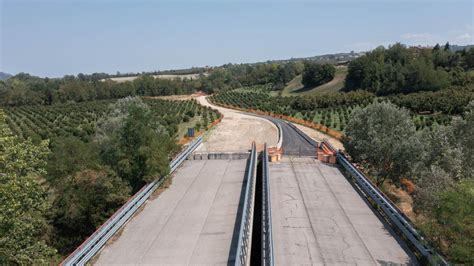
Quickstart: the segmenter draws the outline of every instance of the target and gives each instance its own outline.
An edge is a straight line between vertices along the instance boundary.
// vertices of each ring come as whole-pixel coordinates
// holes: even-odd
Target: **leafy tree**
[[[315,62],[310,61],[306,61],[304,67],[302,79],[302,84],[306,87],[311,87],[318,86],[327,82],[333,79],[335,74],[335,66],[328,64],[319,64]]]
[[[418,186],[415,199],[415,210],[429,213],[440,206],[441,202],[440,196],[443,191],[451,187],[462,178],[463,165],[462,152],[452,146],[453,129],[450,125],[445,127],[438,127],[433,130],[427,129],[421,131],[419,137],[422,147],[419,151],[420,157],[419,161],[414,161],[416,182]]]
[[[407,73],[405,76],[405,87],[404,92],[410,92],[426,90],[438,90],[446,87],[450,84],[449,80],[449,76],[447,72],[441,69],[435,69],[432,63],[421,60],[411,62],[406,68]]]
[[[390,64],[395,64],[399,63],[400,65],[404,65],[408,63],[409,62],[411,58],[411,54],[409,50],[408,50],[406,46],[400,43],[396,43],[388,48],[388,49],[384,50],[385,56],[385,61],[392,63]]]
[[[447,42],[444,47],[444,51],[449,51],[450,50],[450,46],[449,42]]]
[[[450,188],[445,189],[445,191],[439,193],[440,203],[439,207],[435,208],[430,215],[428,220],[423,222],[422,227],[423,231],[432,238],[447,256],[450,262],[458,264],[472,265],[474,262],[474,258],[472,255],[474,251],[474,203],[474,180],[470,179],[461,182]]]
[[[85,169],[96,169],[99,163],[98,151],[92,143],[85,143],[76,137],[64,137],[62,138],[56,138],[51,144],[51,152],[48,161],[47,168],[50,181],[53,181],[61,177],[64,177],[80,170]]]
[[[464,65],[465,69],[470,69],[474,68],[474,47],[471,47],[470,49],[464,52]]]
[[[474,143],[472,137],[474,130],[474,101],[468,105],[464,118],[455,118],[451,124],[444,127],[439,127],[432,130],[424,130],[420,136],[423,147],[419,152],[422,156],[419,161],[415,162],[416,166],[415,172],[417,188],[415,196],[415,211],[422,214],[421,227],[432,241],[447,255],[449,260],[455,263],[473,264],[472,255],[474,251],[474,245],[472,241],[474,229],[472,221],[474,217],[474,210],[472,202],[474,201],[474,167],[472,163]]]
[[[119,101],[115,104],[111,106],[111,111],[108,116],[102,121],[98,125],[96,140],[99,144],[101,148],[100,154],[104,162],[117,172],[120,177],[128,181],[132,187],[134,191],[138,190],[144,183],[152,180],[168,173],[169,163],[168,153],[174,148],[174,144],[171,140],[165,128],[161,125],[156,123],[147,105],[138,98],[128,98]]]
[[[77,172],[62,179],[57,186],[56,197],[53,204],[53,212],[52,217],[54,228],[54,236],[53,244],[62,254],[66,254],[83,241],[86,237],[90,235],[109,217],[126,201],[130,194],[130,188],[126,182],[117,177],[115,173],[109,169],[105,168],[94,170],[87,169]]]
[[[474,164],[471,163],[474,162],[474,138],[471,136],[474,136],[474,100],[469,103],[469,104],[466,108],[463,119],[455,118],[452,123],[453,131],[452,145],[462,153],[463,166],[461,175],[466,178],[470,178],[474,179]]]
[[[346,127],[346,137],[343,142],[347,152],[357,161],[365,165],[369,170],[371,175],[375,177],[377,185],[381,185],[387,178],[398,183],[399,178],[409,173],[411,169],[411,162],[415,160],[417,156],[417,151],[420,145],[416,136],[416,130],[408,112],[406,109],[401,109],[390,103],[382,102],[380,103],[376,102],[363,109],[357,107],[353,112],[352,117]]]
[[[466,66],[467,58],[467,54],[455,53],[448,49],[441,50],[438,46],[431,50],[427,49],[408,48],[400,43],[391,46],[387,49],[380,47],[350,62],[348,68],[348,72],[345,82],[345,90],[349,91],[361,89],[370,91],[382,96],[397,93],[408,93],[420,91],[435,91],[446,88],[451,85],[466,85],[467,79],[461,64],[463,61]]]
[[[293,78],[301,73],[303,69],[303,66],[299,63],[292,62],[281,65],[278,65],[278,69],[274,75],[274,77],[271,81],[275,84],[273,87],[274,90],[280,90],[284,88],[285,84],[292,80]]]
[[[34,145],[30,140],[20,142],[6,127],[4,114],[0,111],[0,228],[0,264],[4,265],[15,264],[47,264],[56,251],[47,245],[44,240],[46,229],[45,213],[49,208],[46,191],[42,184],[41,177],[46,174],[45,165],[48,152],[48,143],[45,141],[38,145]]]

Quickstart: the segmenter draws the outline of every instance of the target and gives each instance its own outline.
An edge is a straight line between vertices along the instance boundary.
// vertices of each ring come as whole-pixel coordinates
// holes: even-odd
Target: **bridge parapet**
[[[262,154],[262,230],[262,234],[261,238],[262,244],[261,257],[262,261],[262,265],[269,266],[274,265],[273,237],[272,232],[272,222],[270,192],[270,175],[268,163],[270,158],[267,147],[266,142]]]
[[[240,229],[239,231],[238,242],[235,259],[235,265],[250,265],[250,259],[252,244],[253,221],[254,215],[255,196],[255,192],[257,169],[257,154],[255,141],[252,145],[252,149],[250,155],[246,176],[245,196],[244,198],[242,214],[242,218],[240,222]]]
[[[338,162],[342,167],[348,173],[355,183],[356,187],[364,194],[366,198],[370,200],[378,206],[381,210],[381,212],[385,218],[399,233],[418,255],[425,264],[440,265],[449,265],[444,259],[444,258],[428,245],[427,242],[419,232],[413,226],[409,218],[400,211],[393,202],[386,197],[383,192],[378,189],[366,176],[353,165],[343,153],[337,152],[337,158]]]

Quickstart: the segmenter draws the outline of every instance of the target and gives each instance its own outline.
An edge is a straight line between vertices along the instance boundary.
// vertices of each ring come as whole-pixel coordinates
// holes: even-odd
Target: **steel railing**
[[[269,176],[268,155],[267,144],[265,143],[263,152],[262,153],[262,233],[261,239],[262,243],[262,248],[261,253],[262,265],[267,266],[274,266],[273,238],[272,233],[272,223],[271,206]]]
[[[246,177],[245,195],[243,204],[242,215],[238,239],[238,243],[236,251],[235,260],[235,265],[249,265],[252,236],[253,224],[254,202],[255,194],[257,158],[256,146],[253,142],[252,147],[250,155]]]
[[[156,180],[144,186],[133,196],[98,229],[80,246],[63,261],[60,265],[85,265],[92,257],[96,255],[105,244],[130,218],[138,209],[162,183],[165,179],[165,177],[161,177]],[[191,142],[189,146],[183,150],[180,154],[173,159],[170,164],[170,174],[176,170],[180,165],[202,142],[202,135]]]
[[[367,197],[371,199],[378,206],[382,209],[384,215],[391,223],[415,249],[427,263],[438,265],[449,265],[446,261],[430,247],[426,243],[424,239],[420,234],[413,226],[405,215],[373,184],[369,181],[367,177],[362,173],[339,151],[337,155],[338,162],[354,179],[357,185]]]

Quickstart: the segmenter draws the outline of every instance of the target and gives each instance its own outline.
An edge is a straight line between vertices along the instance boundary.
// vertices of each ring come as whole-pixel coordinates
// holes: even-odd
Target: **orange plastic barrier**
[[[336,151],[329,145],[325,142],[324,141],[318,144],[317,152],[317,156],[318,160],[328,163],[335,164],[337,160],[336,161],[337,156],[336,155]]]
[[[283,151],[283,149],[281,148],[279,149],[275,147],[272,147],[268,148],[268,153],[270,162],[273,162],[280,161],[282,157]]]

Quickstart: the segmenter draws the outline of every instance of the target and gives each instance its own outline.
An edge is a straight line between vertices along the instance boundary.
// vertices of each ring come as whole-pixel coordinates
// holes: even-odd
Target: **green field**
[[[347,67],[336,67],[336,73],[334,79],[329,82],[319,86],[311,88],[306,88],[301,84],[302,79],[302,75],[297,76],[287,84],[287,85],[283,90],[281,96],[292,96],[305,95],[309,95],[322,92],[331,92],[338,91],[343,88],[344,84],[344,80],[347,74]]]

